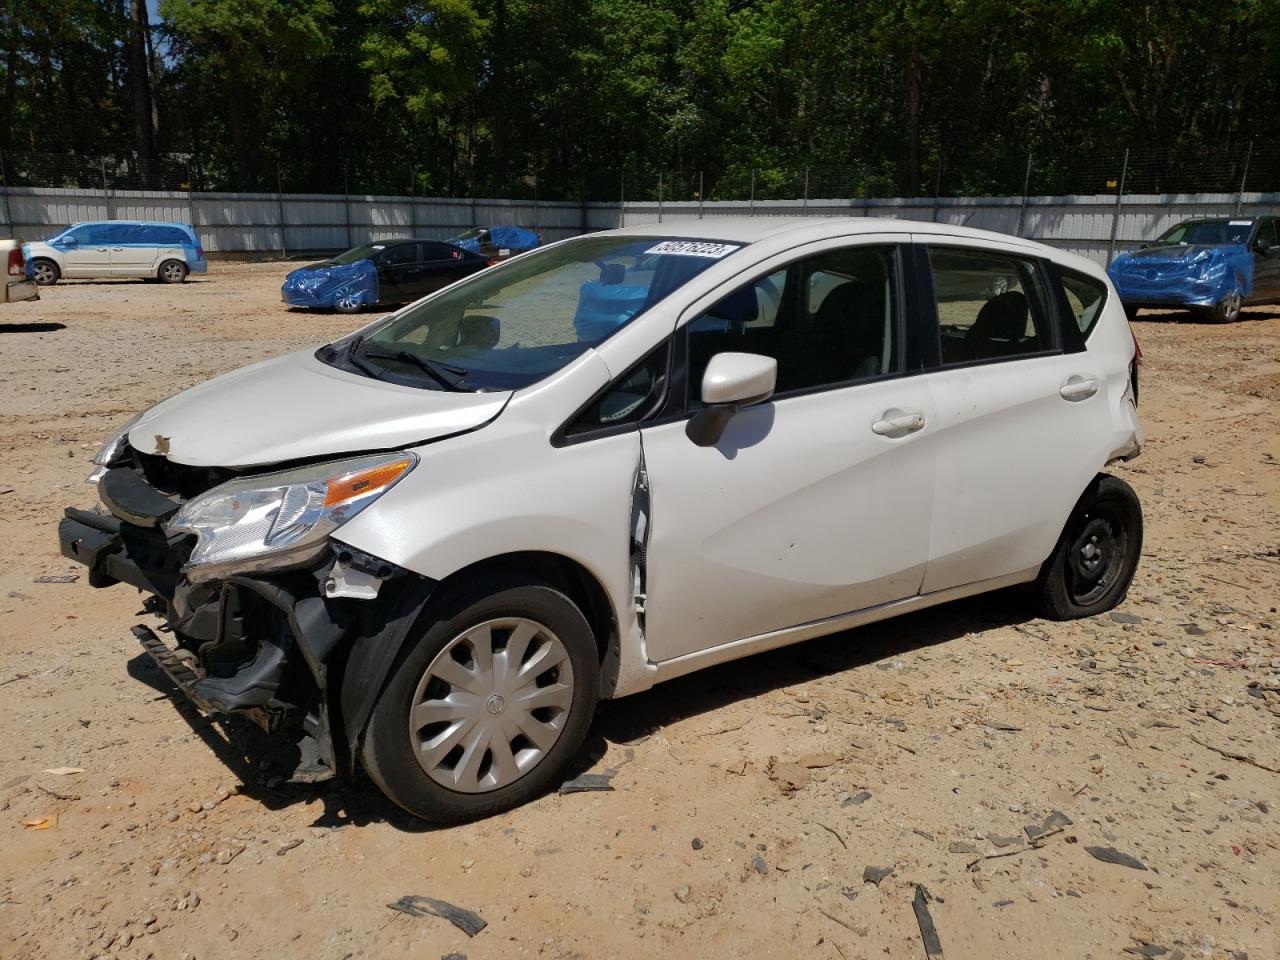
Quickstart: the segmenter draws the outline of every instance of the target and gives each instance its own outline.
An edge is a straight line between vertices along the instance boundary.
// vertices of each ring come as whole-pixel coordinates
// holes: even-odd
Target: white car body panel
[[[510,393],[439,393],[378,381],[323,364],[308,350],[264,361],[209,380],[157,404],[129,429],[129,443],[143,454],[162,454],[187,465],[246,468],[325,456],[337,459],[349,452],[388,449],[420,443],[474,429],[495,418],[510,397]]]
[[[608,597],[615,623],[618,661],[613,697],[713,663],[1034,577],[1088,481],[1114,459],[1135,455],[1142,444],[1127,375],[1134,348],[1118,298],[1100,267],[1030,241],[940,225],[864,219],[776,221],[759,218],[652,224],[617,233],[746,243],[596,347],[541,382],[512,393],[451,393],[396,386],[335,369],[308,353],[279,358],[211,381],[153,407],[129,432],[134,447],[190,465],[261,467],[292,460],[408,446],[421,458],[418,466],[375,504],[338,529],[335,539],[431,579],[442,580],[486,559],[528,551],[565,556],[592,575]],[[719,297],[777,263],[846,244],[927,242],[935,238],[1053,260],[1105,284],[1110,299],[1085,352],[1006,361],[883,379],[769,401],[738,412],[718,445],[698,448],[684,435],[684,419],[567,444],[553,443],[555,432],[592,396]],[[630,551],[637,474],[642,465],[650,485],[645,596],[639,596]],[[925,427],[896,441],[871,433],[870,424],[892,408],[923,414]],[[1057,394],[1073,374],[1099,379],[1098,393],[1078,403]]]

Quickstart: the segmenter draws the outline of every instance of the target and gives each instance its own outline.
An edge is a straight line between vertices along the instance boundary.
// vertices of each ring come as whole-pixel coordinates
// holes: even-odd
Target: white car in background
[[[3,302],[14,302],[39,299],[38,289],[34,281],[27,279],[22,242],[15,239],[0,239],[0,262],[5,265],[6,271]]]
[[[229,373],[165,400],[128,423],[99,453],[93,478],[104,510],[68,509],[59,531],[63,554],[88,566],[90,584],[138,586],[174,645],[140,623],[133,631],[153,658],[203,711],[249,714],[299,747],[295,779],[315,781],[363,767],[390,798],[418,817],[452,823],[503,811],[554,786],[584,741],[599,699],[623,697],[704,667],[978,593],[1023,583],[1040,614],[1057,619],[1098,615],[1123,599],[1140,558],[1143,513],[1132,489],[1104,469],[1139,454],[1136,345],[1106,272],[1087,260],[1027,240],[936,224],[862,219],[757,220],[673,222],[597,233],[544,247],[462,280],[336,342]]]
[[[159,280],[168,283],[181,283],[192,273],[207,273],[205,254],[192,225],[166,222],[112,220],[74,224],[49,240],[27,243],[28,276],[41,285],[52,285],[60,279],[128,277]]]

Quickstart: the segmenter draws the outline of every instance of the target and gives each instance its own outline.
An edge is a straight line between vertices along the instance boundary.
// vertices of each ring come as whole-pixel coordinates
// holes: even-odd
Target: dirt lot
[[[88,459],[113,426],[138,409],[223,370],[333,337],[353,324],[347,317],[287,313],[278,302],[281,265],[215,266],[208,278],[176,288],[131,282],[63,284],[0,314],[0,763],[0,957],[13,958],[445,957],[925,957],[913,901],[921,885],[946,958],[1280,957],[1280,637],[1280,310],[1255,310],[1227,329],[1148,315],[1135,327],[1147,357],[1141,408],[1149,446],[1122,474],[1139,490],[1148,520],[1145,556],[1127,602],[1115,615],[1066,625],[1031,619],[1014,595],[981,598],[717,668],[605,707],[583,767],[615,770],[614,792],[548,796],[511,814],[462,828],[432,830],[406,819],[365,784],[280,787],[220,739],[218,728],[175,702],[128,632],[140,603],[128,589],[33,583],[41,575],[81,572],[57,554],[55,530],[64,504],[89,505]],[[407,894],[439,898],[476,911],[488,924],[473,940],[442,919],[397,913],[386,905]],[[1089,848],[1116,848],[1146,868],[1096,860]],[[1052,818],[1047,835],[1030,845],[1025,830]],[[878,884],[863,878],[867,868],[894,867]]]

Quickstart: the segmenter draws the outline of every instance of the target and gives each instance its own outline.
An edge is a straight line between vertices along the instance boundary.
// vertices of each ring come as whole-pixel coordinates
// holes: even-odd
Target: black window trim
[[[1052,288],[1061,318],[1059,326],[1065,354],[1084,352],[1087,348],[1087,342],[1097,328],[1100,320],[1109,303],[1110,291],[1108,284],[1083,272],[1065,266],[1054,261],[1044,261],[1052,282]],[[1080,330],[1070,306],[1062,280],[1068,276],[1102,287],[1102,299],[1099,307],[1088,330]]]
[[[1044,266],[1044,258],[1032,253],[1013,252],[997,247],[983,247],[925,241],[916,243],[924,250],[921,262],[924,281],[920,284],[922,290],[927,291],[927,297],[922,297],[922,317],[927,314],[936,346],[935,365],[928,372],[948,371],[967,368],[1048,358],[1064,354],[1057,299]],[[992,357],[949,363],[942,362],[940,324],[932,279],[932,269],[928,255],[930,249],[943,249],[972,254],[986,253],[1029,263],[1045,285],[1048,297],[1044,305],[1048,314],[1045,318],[1051,342],[1051,349],[1013,355]]]
[[[660,420],[664,417],[669,406],[673,373],[673,354],[672,345],[675,335],[668,335],[657,345],[598,390],[584,403],[575,410],[552,434],[551,445],[558,448],[630,432]],[[569,434],[570,429],[588,410],[662,350],[666,350],[666,370],[663,380],[661,397],[655,400],[647,414],[639,419],[617,424],[592,428],[579,433]]]

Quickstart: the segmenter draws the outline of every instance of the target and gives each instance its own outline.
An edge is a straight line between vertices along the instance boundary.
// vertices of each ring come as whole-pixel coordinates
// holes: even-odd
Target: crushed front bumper
[[[98,483],[99,495],[109,512],[67,508],[58,528],[61,554],[84,565],[93,588],[125,583],[147,594],[143,610],[163,619],[156,629],[140,624],[132,628],[147,654],[190,701],[206,715],[242,715],[267,731],[285,738],[297,749],[297,762],[288,779],[312,783],[350,770],[361,733],[413,618],[435,584],[336,543],[322,557],[305,567],[266,574],[230,574],[221,580],[192,584],[183,573],[193,540],[187,534],[167,534],[163,523],[181,504],[182,498],[151,486],[140,468],[130,465],[111,468]],[[381,586],[374,601],[327,596],[326,585],[337,564],[377,575]],[[173,638],[172,646],[157,634],[157,629]]]

